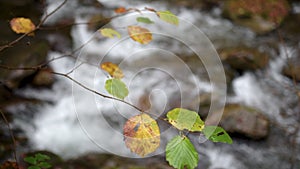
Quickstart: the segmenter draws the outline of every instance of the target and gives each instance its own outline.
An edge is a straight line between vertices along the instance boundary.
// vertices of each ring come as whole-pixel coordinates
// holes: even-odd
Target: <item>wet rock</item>
[[[67,164],[70,168],[83,169],[99,168],[108,169],[116,168],[117,169],[148,169],[150,165],[151,167],[149,168],[154,169],[169,169],[173,168],[168,165],[163,157],[152,157],[140,159],[136,158],[126,158],[113,155],[103,154],[90,154],[83,156],[76,159],[70,160],[66,162]]]
[[[269,32],[275,29],[279,25],[280,25],[289,13],[290,7],[286,0],[271,0],[273,1],[257,0],[246,1],[242,0],[229,0],[225,2],[224,9],[224,15],[228,17],[238,24],[251,28],[255,33],[261,34]]]
[[[206,124],[218,124],[218,118],[221,114],[222,118],[220,124],[226,131],[243,135],[253,139],[261,139],[267,137],[269,133],[269,120],[260,112],[252,108],[244,106],[237,104],[227,104],[224,109],[224,112],[220,111],[215,112],[206,120]]]
[[[33,83],[31,84],[37,87],[51,87],[53,84],[55,80],[55,79],[52,73],[51,74],[52,70],[53,69],[47,68],[49,69],[43,69],[38,71],[36,75],[34,77],[31,83]]]
[[[294,79],[299,82],[300,80],[300,58],[298,57],[293,57],[295,58],[291,58],[283,69],[283,74],[288,77],[292,79],[296,78]]]
[[[222,49],[219,51],[219,55],[221,59],[224,63],[226,63],[231,66],[230,67],[239,71],[252,70],[261,69],[265,67],[268,64],[269,60],[269,56],[266,54],[261,52],[256,49],[244,47],[238,47],[236,48],[230,48]]]

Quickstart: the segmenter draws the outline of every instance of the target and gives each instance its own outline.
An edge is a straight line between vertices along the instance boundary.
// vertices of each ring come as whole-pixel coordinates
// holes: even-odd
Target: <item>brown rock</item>
[[[219,55],[222,61],[225,63],[229,64],[233,69],[242,70],[254,70],[263,68],[267,65],[269,61],[269,57],[268,55],[257,50],[252,48],[244,47],[239,47],[235,48],[228,48],[220,50]]]
[[[222,118],[220,122],[220,125],[228,132],[241,134],[250,138],[255,139],[261,139],[267,137],[269,132],[269,120],[260,112],[252,108],[251,108],[237,104],[227,104],[225,107],[223,113],[222,111],[218,111],[209,116],[206,122],[207,125],[214,124],[212,125],[218,124],[218,117],[222,115]]]

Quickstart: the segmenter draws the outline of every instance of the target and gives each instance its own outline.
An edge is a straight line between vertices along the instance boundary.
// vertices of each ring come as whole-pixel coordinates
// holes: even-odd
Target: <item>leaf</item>
[[[232,141],[233,142],[231,138],[228,134],[222,127],[214,126],[205,126],[203,130],[202,129],[203,134],[207,137],[206,138],[214,142],[221,142],[225,143],[232,144]]]
[[[101,34],[105,37],[112,38],[114,38],[114,36],[118,36],[116,37],[121,38],[121,34],[115,30],[110,28],[104,28],[99,30]]]
[[[166,159],[169,163],[169,164],[175,168],[180,169],[182,169],[186,167],[188,169],[194,169],[198,164],[198,154],[195,148],[191,142],[187,137],[176,136],[175,138],[174,138],[167,144],[166,149]]]
[[[118,65],[115,64],[110,62],[106,62],[101,64],[101,69],[102,69],[109,73],[109,75],[115,78],[120,79],[124,77],[124,75],[122,71],[118,66]]]
[[[30,19],[21,17],[17,18],[13,18],[10,22],[11,29],[15,32],[19,34],[21,33],[30,33],[29,36],[33,36],[35,34],[32,31],[33,31],[37,28],[35,26]],[[31,32],[33,33],[31,33],[29,32]]]
[[[129,92],[128,93],[128,89],[127,87],[121,80],[117,79],[108,79],[105,84],[105,88],[108,92],[109,93],[114,96],[118,98],[123,99],[127,96]]]
[[[160,131],[157,122],[152,118],[148,115],[144,113],[141,114],[133,117],[132,117],[126,122],[123,128],[124,136],[124,140],[127,147],[133,152],[143,157],[144,156],[155,151],[159,146],[160,144]]]
[[[119,14],[124,13],[128,11],[125,7],[120,7],[114,10],[115,12],[115,13]]]
[[[149,24],[153,24],[154,22],[147,17],[138,17],[136,18],[137,22],[139,22]]]
[[[179,24],[179,20],[178,17],[171,12],[169,11],[159,11],[155,13],[159,16],[160,19],[171,24],[177,25]]]
[[[39,153],[35,155],[35,159],[36,157],[37,161],[41,161],[50,160],[51,159],[48,155],[44,155],[44,154]]]
[[[191,131],[202,131],[204,127],[204,123],[196,112],[185,109],[179,108],[175,108],[167,113],[167,118],[170,123],[175,127],[180,130],[184,130],[185,129]]]
[[[29,169],[42,169],[38,166],[31,166],[29,167],[27,168]]]
[[[137,26],[128,26],[128,32],[130,36],[133,40],[138,42],[142,44],[147,44],[151,42],[152,40],[152,35],[150,31],[148,29]]]
[[[26,157],[25,156],[24,161],[30,164],[35,165],[37,164],[37,159],[35,157],[29,156],[30,157]]]
[[[43,168],[51,168],[52,166],[47,162],[42,162],[38,164],[38,167]]]

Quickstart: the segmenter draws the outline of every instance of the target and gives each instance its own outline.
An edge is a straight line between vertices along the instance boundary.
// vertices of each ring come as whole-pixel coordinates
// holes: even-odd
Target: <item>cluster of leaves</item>
[[[45,169],[53,167],[46,161],[50,160],[50,157],[46,155],[39,153],[38,153],[33,156],[28,156],[24,158],[24,161],[28,163],[30,166],[29,165],[28,169]]]
[[[185,167],[190,168],[195,168],[198,164],[198,153],[192,143],[187,136],[183,134],[183,131],[194,132],[202,132],[206,138],[214,142],[221,142],[231,144],[232,140],[225,130],[223,128],[216,126],[206,126],[199,116],[196,112],[181,108],[175,108],[167,113],[165,121],[166,121],[174,127],[178,129],[180,134],[172,139],[166,146],[166,159],[169,163],[172,166],[180,169]],[[127,147],[133,152],[143,157],[157,150],[160,145],[160,130],[157,121],[146,112],[141,112],[141,113],[128,119],[123,128],[124,140]],[[106,81],[105,86],[108,93],[119,99],[124,99],[128,94],[128,90],[125,83],[120,80],[124,75],[121,69],[115,64],[108,62],[101,64],[101,68],[106,71],[112,77]]]
[[[140,43],[141,44],[147,44],[151,42],[152,40],[152,35],[151,31],[146,28],[139,26],[129,25],[127,28],[128,33],[132,40],[133,40]],[[176,15],[169,11],[156,11],[153,9],[149,8],[145,8],[145,10],[153,12],[162,20],[171,24],[177,25],[179,24],[179,20]],[[101,34],[105,37],[112,38],[116,36],[116,37],[121,38],[121,34],[116,30],[112,28],[103,28],[99,30]],[[143,16],[135,18],[137,19],[135,20],[140,23],[149,24],[154,24],[154,21],[147,17],[141,17]],[[123,6],[119,8],[114,11],[119,14],[125,13],[133,10],[136,11],[141,12],[140,10],[131,8],[126,10]]]
[[[181,108],[175,108],[167,113],[165,121],[175,128],[179,130],[179,134],[169,141],[166,147],[166,159],[169,163],[172,166],[179,169],[184,168],[195,168],[198,164],[198,153],[189,138],[182,133],[193,132],[202,132],[206,138],[214,142],[221,142],[231,144],[232,140],[225,130],[223,128],[216,126],[206,126],[200,117],[197,112]],[[160,145],[160,130],[157,121],[147,112],[141,110],[140,114],[134,116],[128,119],[123,128],[124,140],[126,146],[134,153],[143,157],[156,151]],[[109,62],[105,62],[99,66],[108,73],[110,78],[105,83],[105,90],[117,100],[123,101],[128,96],[129,92],[127,86],[122,80],[124,76],[123,72],[116,64]],[[127,28],[130,38],[138,43],[146,45],[152,41],[152,33],[146,28],[139,26],[129,25]],[[32,35],[36,28],[29,18],[14,18],[10,23],[13,31],[29,35]],[[52,166],[46,161],[50,159],[48,156],[39,153],[34,156],[25,157],[24,161],[31,165],[28,169],[34,169],[49,168]],[[145,8],[146,11],[154,12],[160,19],[174,25],[179,25],[179,20],[176,15],[175,15],[169,11],[159,11],[149,8]],[[105,37],[112,38],[116,37],[121,38],[121,34],[112,28],[103,28],[98,31]],[[116,14],[122,14],[131,11],[141,12],[140,10],[132,8],[128,9],[122,7],[115,10]],[[150,18],[141,16],[136,18],[137,22],[148,24],[152,24],[154,23]]]

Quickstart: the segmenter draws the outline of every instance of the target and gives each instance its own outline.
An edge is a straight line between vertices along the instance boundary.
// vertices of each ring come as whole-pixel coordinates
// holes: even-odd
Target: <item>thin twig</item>
[[[16,163],[19,169],[19,167],[17,158],[16,149],[16,141],[11,128],[9,123],[6,117],[5,118],[5,114],[1,111],[3,110],[0,110],[1,115],[4,121],[8,128],[13,144],[13,153]]]
[[[35,29],[22,35],[16,39],[12,41],[5,45],[1,46],[0,47],[0,52],[7,48],[11,47],[17,43],[21,40],[28,35],[33,33],[34,32],[35,32],[40,29],[40,26],[52,15],[62,7],[67,1],[68,0],[63,0],[65,1],[61,4],[55,9],[50,13],[45,16],[46,17],[42,19],[36,27]]]

